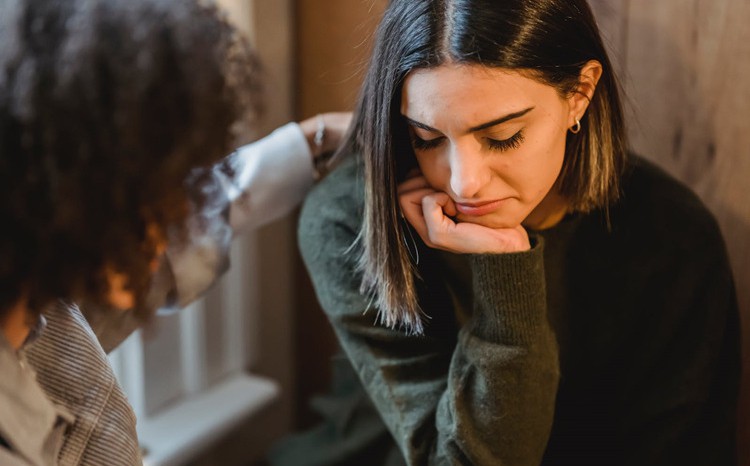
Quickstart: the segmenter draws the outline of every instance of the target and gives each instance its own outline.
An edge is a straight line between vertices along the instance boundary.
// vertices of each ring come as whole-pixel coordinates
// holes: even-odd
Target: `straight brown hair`
[[[574,211],[583,212],[606,207],[619,198],[619,181],[626,161],[626,138],[618,84],[591,10],[584,0],[395,0],[390,2],[377,31],[374,49],[355,113],[353,125],[343,152],[356,153],[363,157],[365,194],[364,219],[357,242],[358,263],[363,276],[360,292],[372,295],[381,323],[416,333],[423,332],[423,316],[418,304],[415,284],[416,270],[405,242],[409,234],[404,229],[398,205],[397,186],[416,163],[409,139],[406,124],[400,113],[401,91],[405,77],[414,70],[438,67],[446,63],[475,64],[518,71],[555,88],[564,98],[578,91],[581,68],[592,59],[602,64],[603,72],[577,135],[568,133],[564,163],[556,185]]]

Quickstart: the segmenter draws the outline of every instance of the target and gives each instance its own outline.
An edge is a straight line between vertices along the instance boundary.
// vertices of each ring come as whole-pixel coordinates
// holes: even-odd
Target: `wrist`
[[[521,225],[513,230],[514,234],[511,234],[507,239],[506,248],[506,252],[520,252],[529,251],[531,248],[531,242],[528,234],[525,229]]]
[[[519,253],[529,251],[532,247],[529,235],[523,227],[520,226],[515,228],[492,230],[491,239],[485,249],[479,253],[490,254],[496,254]]]

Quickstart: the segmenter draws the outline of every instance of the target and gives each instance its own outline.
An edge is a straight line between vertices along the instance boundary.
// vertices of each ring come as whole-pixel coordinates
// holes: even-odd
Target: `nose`
[[[480,152],[468,147],[454,147],[450,156],[449,164],[451,173],[450,176],[450,187],[454,194],[460,199],[470,199],[477,196],[483,185],[487,174]]]

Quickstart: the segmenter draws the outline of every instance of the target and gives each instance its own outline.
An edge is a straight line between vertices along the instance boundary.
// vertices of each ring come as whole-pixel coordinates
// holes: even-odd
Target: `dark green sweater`
[[[739,365],[737,305],[725,247],[715,220],[693,193],[655,167],[637,158],[624,180],[623,199],[610,210],[610,229],[602,212],[569,216],[553,229],[531,234],[534,246],[526,253],[460,256],[434,251],[420,243],[420,304],[430,317],[425,336],[415,337],[377,325],[367,298],[359,294],[360,277],[354,270],[355,257],[346,252],[359,231],[363,199],[359,165],[349,160],[316,188],[305,204],[299,228],[300,247],[321,303],[359,380],[328,399],[329,425],[316,433],[329,444],[289,443],[286,448],[303,449],[296,464],[363,464],[403,463],[414,465],[438,464],[513,465],[734,465],[735,412]],[[403,456],[393,455],[393,439]],[[337,399],[350,408],[333,408]],[[462,325],[456,315],[470,316]],[[368,396],[355,396],[362,386]]]

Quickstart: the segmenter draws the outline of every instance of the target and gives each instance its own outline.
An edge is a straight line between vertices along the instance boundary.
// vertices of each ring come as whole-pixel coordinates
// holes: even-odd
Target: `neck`
[[[30,324],[30,313],[27,305],[29,300],[25,297],[22,297],[10,308],[0,320],[0,330],[12,348],[16,350],[20,349],[27,338],[31,329]]]
[[[523,226],[534,230],[539,231],[551,228],[560,223],[569,210],[569,205],[567,201],[554,187],[545,197],[542,201],[523,222]]]

